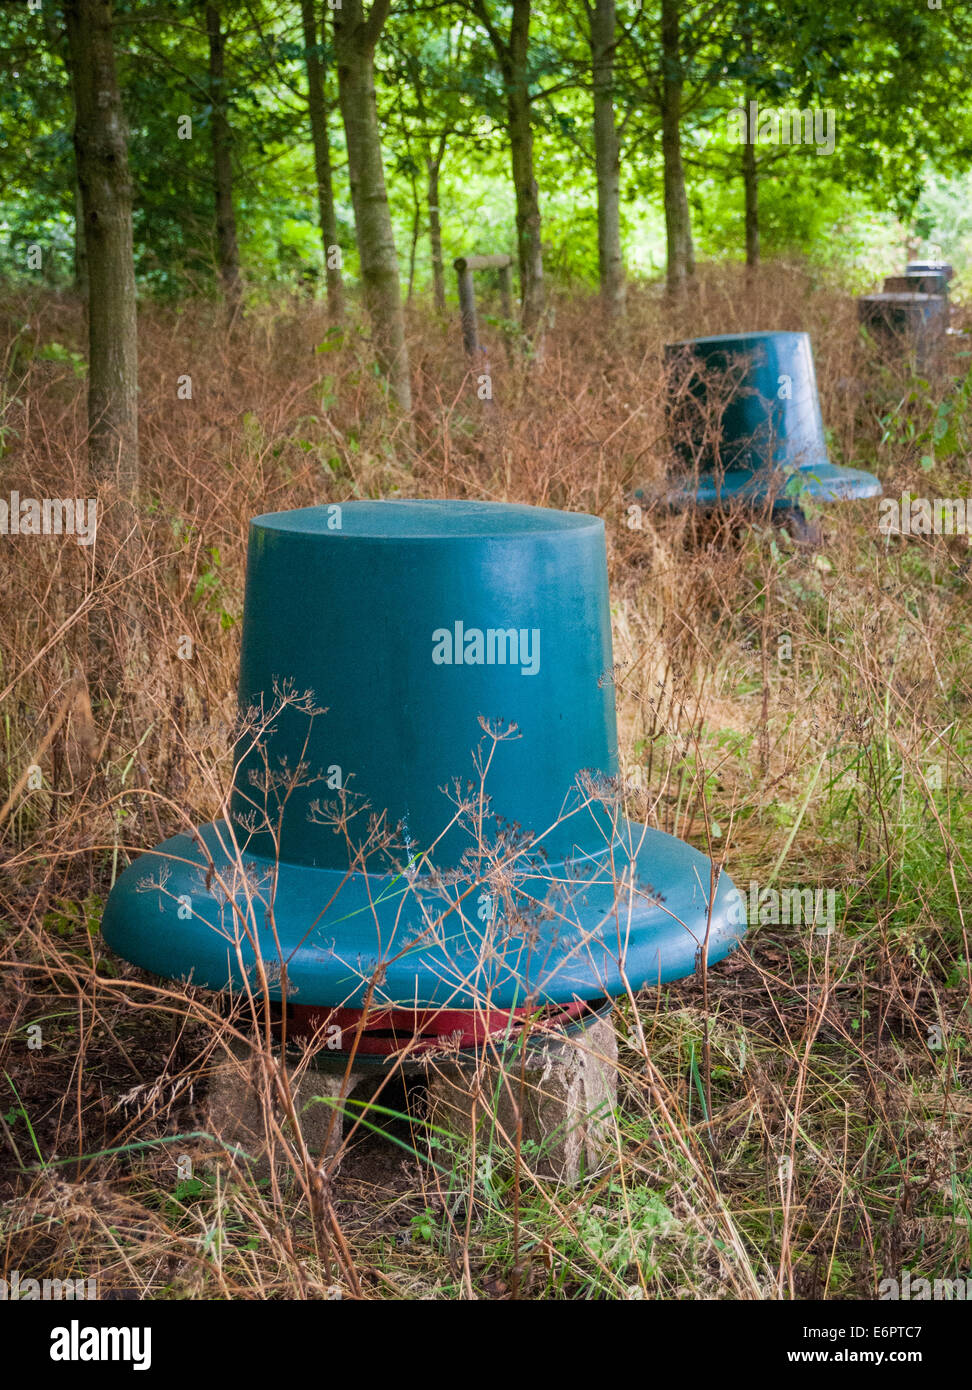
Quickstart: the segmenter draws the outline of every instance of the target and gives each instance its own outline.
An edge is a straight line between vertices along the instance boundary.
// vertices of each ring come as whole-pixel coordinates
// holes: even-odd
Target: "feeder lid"
[[[945,331],[948,314],[948,302],[945,294],[932,294],[921,292],[886,291],[858,297],[858,319],[867,326],[904,331],[920,332],[937,335]]]
[[[944,304],[944,299],[942,295],[913,291],[881,291],[858,297],[858,303],[893,303],[926,305],[930,304],[935,305]]]
[[[951,264],[942,262],[924,261],[913,261],[906,265],[905,275],[931,273],[940,273],[950,280],[954,275],[954,269]]]
[[[886,277],[882,288],[884,293],[910,293],[914,292],[937,295],[948,295],[948,278],[941,272],[923,272],[911,271],[906,274]]]
[[[504,539],[520,536],[560,535],[566,532],[587,532],[596,537],[603,537],[603,521],[596,516],[528,505],[453,499],[386,499],[354,501],[341,504],[323,504],[259,515],[251,520],[251,533],[268,532],[291,536],[311,536],[339,542],[360,539],[395,545],[403,541],[432,541],[452,543],[492,537]]]

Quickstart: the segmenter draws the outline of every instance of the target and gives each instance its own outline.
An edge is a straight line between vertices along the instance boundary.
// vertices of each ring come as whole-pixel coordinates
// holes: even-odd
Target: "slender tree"
[[[661,102],[664,203],[667,245],[667,285],[669,292],[678,291],[694,275],[695,265],[691,221],[686,189],[681,140],[683,73],[680,46],[680,0],[661,0]]]
[[[439,197],[440,193],[440,174],[447,143],[447,134],[443,131],[434,147],[427,147],[426,158],[428,228],[433,278],[433,292],[436,311],[443,316],[446,311],[446,296]]]
[[[94,479],[115,482],[125,495],[133,495],[138,485],[137,352],[136,300],[132,223],[132,186],[128,167],[127,129],[118,85],[113,45],[111,0],[65,0],[64,9],[75,111],[74,139],[78,182],[83,215],[88,284],[89,377],[88,390],[89,459]]]
[[[745,219],[745,247],[747,268],[754,269],[758,266],[760,257],[759,212],[759,174],[755,143],[748,139],[742,144],[742,174],[744,187]],[[752,29],[747,25],[743,33],[744,59],[750,71],[754,62]],[[750,100],[754,99],[755,95],[752,85],[748,83],[744,101],[745,108],[748,114]]]
[[[211,0],[206,6],[206,21],[209,50],[209,82],[218,268],[230,319],[235,319],[240,305],[240,264],[233,194],[232,133],[228,112],[225,67],[225,38],[219,6]]]
[[[395,105],[408,155],[406,165],[410,180],[414,181],[416,163],[410,154],[413,143],[418,144],[425,173],[424,198],[428,232],[435,308],[440,315],[446,312],[445,270],[439,197],[441,173],[449,140],[461,119],[461,107],[455,85],[462,40],[462,24],[456,42],[450,27],[430,33],[428,27],[414,25],[396,37],[395,52],[398,61],[385,77],[394,76],[397,89]]]
[[[391,105],[383,112],[386,125],[396,121],[407,156],[398,166],[413,183],[417,168],[424,167],[424,198],[435,309],[442,316],[446,311],[446,258],[444,253],[440,201],[440,181],[447,151],[459,142],[472,139],[473,122],[482,111],[471,88],[469,67],[465,64],[467,31],[465,19],[443,24],[439,10],[422,11],[388,37],[392,62],[384,66],[383,85],[393,93]]]
[[[405,412],[411,409],[410,375],[398,262],[386,190],[375,90],[374,65],[375,51],[391,7],[391,0],[374,0],[366,17],[363,0],[345,0],[335,12],[335,49],[341,110],[347,143],[350,183],[365,303],[373,326],[379,363],[388,378],[395,400]]]
[[[597,188],[599,282],[603,304],[609,320],[617,320],[623,315],[626,295],[625,275],[620,226],[620,145],[615,116],[614,77],[615,50],[617,41],[615,0],[584,0],[588,18],[593,84],[593,127]]]
[[[473,0],[473,8],[488,34],[496,55],[504,85],[516,210],[517,245],[521,288],[521,326],[527,339],[536,337],[541,327],[545,303],[539,195],[534,165],[534,145],[528,60],[532,0],[513,0],[509,36],[505,37],[494,22],[485,0]]]
[[[301,14],[306,60],[309,118],[314,155],[320,226],[324,248],[328,312],[332,319],[340,319],[344,310],[344,292],[334,195],[325,80],[326,72],[323,57],[326,47],[326,10],[321,10],[321,22],[318,30],[315,0],[301,0]]]

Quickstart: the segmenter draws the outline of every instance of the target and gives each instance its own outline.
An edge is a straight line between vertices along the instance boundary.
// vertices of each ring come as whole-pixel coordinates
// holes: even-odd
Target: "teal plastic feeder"
[[[805,332],[768,332],[706,337],[665,346],[669,388],[669,420],[675,451],[687,470],[667,497],[668,505],[718,509],[741,507],[787,515],[800,514],[805,502],[829,503],[880,495],[880,481],[869,472],[834,465],[829,461],[809,337]]]
[[[239,689],[242,725],[229,815],[194,834],[178,834],[135,861],[119,878],[106,905],[103,935],[117,953],[148,971],[219,991],[260,985],[259,953],[271,995],[300,1005],[360,1008],[367,1002],[411,1009],[544,1006],[598,998],[691,974],[701,958],[716,962],[735,946],[745,926],[741,898],[705,855],[677,839],[626,819],[618,806],[618,765],[604,526],[593,516],[522,506],[456,501],[384,501],[309,508],[261,516],[251,522]]]
[[[911,293],[948,296],[949,288],[949,277],[941,271],[924,271],[910,270],[901,276],[885,277],[883,288],[885,293]]]
[[[933,358],[936,350],[944,338],[948,324],[948,301],[945,295],[910,292],[883,292],[861,297],[857,300],[859,321],[874,337],[897,350],[913,350],[918,365],[923,366]]]

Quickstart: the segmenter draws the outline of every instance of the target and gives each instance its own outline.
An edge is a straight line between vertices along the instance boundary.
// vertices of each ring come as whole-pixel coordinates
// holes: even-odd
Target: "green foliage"
[[[218,547],[208,547],[205,553],[206,560],[198,576],[192,595],[192,604],[204,607],[207,611],[218,613],[221,630],[228,631],[236,622],[238,617],[225,607],[223,577],[221,571],[221,557]]]
[[[764,106],[834,108],[838,140],[832,157],[804,148],[759,148],[761,237],[764,256],[801,254],[836,266],[863,285],[898,257],[903,219],[922,243],[947,245],[953,262],[964,263],[972,246],[968,185],[972,132],[964,80],[972,39],[960,14],[895,0],[863,14],[847,0],[825,7],[737,0],[726,8],[685,1],[679,11],[684,85],[682,135],[695,233],[702,255],[742,255],[741,151],[726,138],[729,109],[752,97]],[[431,11],[409,2],[392,13],[377,52],[377,84],[389,197],[402,271],[414,289],[426,291],[432,278],[426,207],[430,161],[442,164],[438,196],[446,266],[457,254],[515,250],[503,79],[478,11],[458,2]],[[130,131],[136,266],[142,288],[164,296],[216,292],[211,115],[205,14],[189,0],[174,0],[146,16],[131,0],[116,0],[119,72]],[[231,126],[237,227],[245,275],[253,296],[265,285],[322,286],[324,269],[306,102],[305,56],[298,6],[224,0],[227,112]],[[13,282],[67,285],[73,278],[75,193],[70,85],[57,6],[33,14],[18,4],[0,13],[0,34],[14,74],[0,94],[0,143],[7,175],[0,197],[0,273]],[[582,16],[534,10],[529,65],[547,273],[563,283],[596,284],[598,267],[590,63]],[[663,266],[657,6],[620,0],[615,99],[622,144],[622,213],[628,261],[634,270],[656,272]],[[339,234],[348,278],[358,271],[330,27],[318,51],[324,63]],[[41,248],[41,265],[28,267],[30,247]]]

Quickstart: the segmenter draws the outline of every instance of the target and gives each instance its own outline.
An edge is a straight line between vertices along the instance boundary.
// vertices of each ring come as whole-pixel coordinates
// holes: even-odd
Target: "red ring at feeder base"
[[[340,1028],[342,1052],[350,1052],[357,1036],[356,1052],[362,1055],[390,1056],[407,1049],[412,1056],[446,1045],[463,1049],[472,1048],[509,1033],[514,1037],[518,1035],[525,1020],[535,1015],[535,1028],[545,1031],[558,1025],[575,1022],[593,1009],[589,1002],[581,1000],[562,1006],[551,1006],[540,1010],[525,1008],[486,1011],[437,1009],[423,1010],[387,1009],[369,1012],[365,1025],[360,1028],[363,1010],[293,1005],[288,1009],[288,1032],[292,1038],[308,1038],[322,1028]]]

